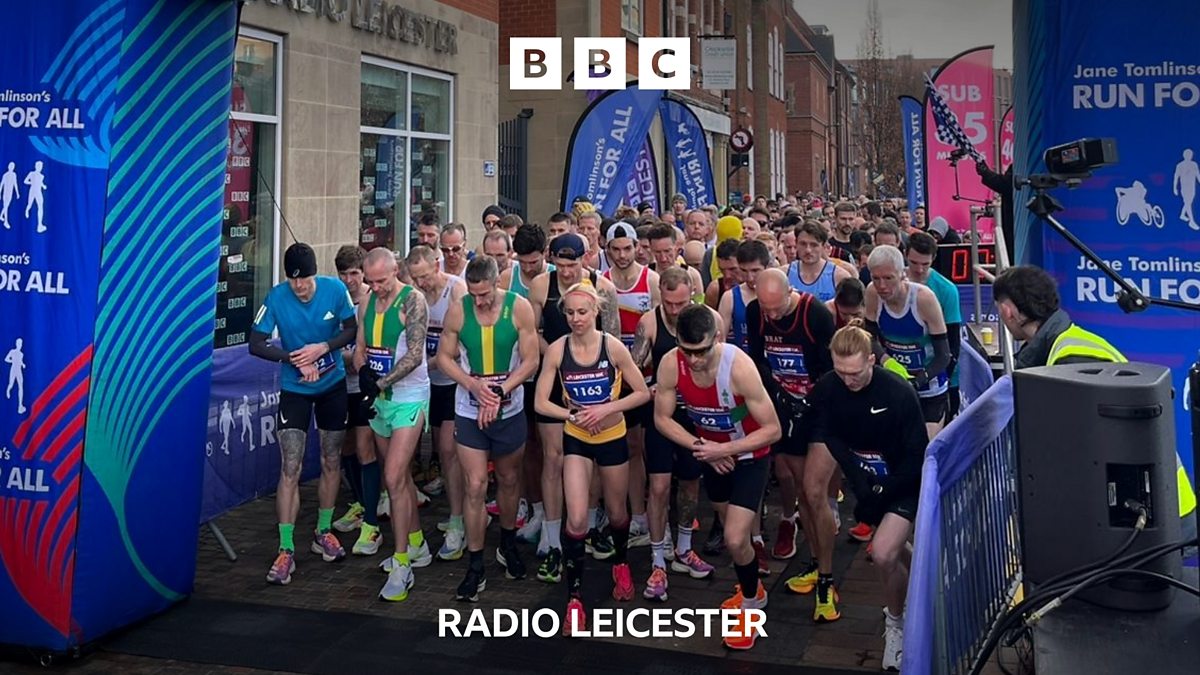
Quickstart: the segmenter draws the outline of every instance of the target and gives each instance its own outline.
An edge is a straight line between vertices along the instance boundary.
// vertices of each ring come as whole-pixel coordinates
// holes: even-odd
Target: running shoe
[[[446,531],[443,544],[437,554],[438,558],[445,561],[452,561],[461,559],[465,549],[465,536],[463,532],[451,529]]]
[[[776,541],[773,548],[772,555],[774,558],[784,560],[792,558],[796,552],[796,526],[794,520],[789,518],[780,520]]]
[[[361,527],[360,534],[352,549],[352,555],[370,556],[374,555],[378,552],[383,540],[383,535],[379,527],[363,523]]]
[[[318,533],[314,532],[314,539],[310,549],[313,553],[321,555],[324,562],[336,562],[342,560],[346,555],[345,550],[333,533],[328,531],[323,533]]]
[[[631,571],[627,563],[621,563],[613,566],[612,576],[614,584],[612,594],[613,599],[619,601],[627,601],[632,600],[635,592],[635,588],[632,579]]]
[[[664,557],[667,562],[671,562],[676,559],[676,555],[672,532],[668,522],[668,526],[666,530],[664,539],[665,545]]]
[[[723,532],[723,527],[718,519],[714,517],[714,521],[703,550],[706,555],[718,555],[724,552],[725,546]]]
[[[527,518],[516,534],[518,540],[531,544],[539,544],[541,532],[544,520],[543,516],[535,512],[532,518]]]
[[[295,570],[294,555],[292,551],[280,549],[276,558],[272,564],[266,577],[267,583],[278,585],[286,585],[290,583],[292,574]]]
[[[837,507],[838,501],[835,497],[829,499],[832,514],[835,524],[835,537],[840,534],[841,522],[841,515],[838,506]]]
[[[869,542],[873,535],[873,527],[865,523],[858,523],[857,525],[849,530],[849,534],[852,539],[862,542]]]
[[[586,553],[590,554],[595,560],[606,560],[613,557],[616,554],[615,547],[610,536],[601,533],[599,529],[593,528],[589,532],[585,541],[585,547]]]
[[[758,541],[753,541],[752,544],[755,554],[757,563],[757,569],[759,577],[766,577],[770,575],[770,569],[768,561],[764,542]]]
[[[451,528],[451,522],[449,518],[447,519],[436,523],[436,529],[443,533],[448,532]],[[493,517],[489,515],[486,517],[485,530],[493,521]]]
[[[818,584],[814,612],[814,621],[818,623],[830,623],[840,619],[840,613],[837,606],[839,600],[839,596],[835,588],[831,584],[828,589],[821,589]]]
[[[668,580],[665,568],[655,566],[647,582],[642,596],[646,599],[664,603],[668,598]]]
[[[764,587],[760,580],[758,584],[756,593],[754,597],[748,599],[743,595],[740,584],[735,584],[734,594],[721,603],[721,609],[765,609],[768,603],[768,597]]]
[[[415,578],[410,566],[402,565],[393,565],[388,577],[387,581],[379,593],[379,599],[391,602],[400,602],[406,600],[415,582]]]
[[[894,619],[885,611],[885,627],[884,634],[885,644],[881,665],[884,670],[893,671],[900,671],[902,663],[903,639],[903,617]]]
[[[700,558],[694,550],[690,550],[685,554],[677,556],[675,560],[670,563],[670,570],[677,573],[687,574],[693,578],[698,579],[703,579],[708,577],[713,573],[714,567]]]
[[[506,548],[502,546],[497,548],[496,553],[496,560],[505,570],[506,577],[511,580],[518,580],[523,579],[526,575],[526,567],[515,545],[515,544]]]
[[[800,595],[811,593],[816,587],[819,576],[818,566],[810,562],[808,566],[799,574],[793,576],[786,580],[785,585],[789,591]]]
[[[493,499],[486,503],[486,511],[489,516],[495,517],[499,517],[500,509],[497,500]]]
[[[377,518],[384,519],[390,519],[390,498],[385,489],[381,495],[377,507]]]
[[[573,597],[569,600],[563,622],[563,636],[570,637],[579,632],[586,631],[586,612],[582,602],[578,597]]]
[[[421,492],[427,495],[435,497],[444,494],[445,490],[445,483],[442,477],[438,476],[428,482],[421,488]]]
[[[343,533],[352,531],[359,528],[363,522],[364,507],[358,501],[350,504],[345,514],[333,522],[332,527],[336,530]]]
[[[547,553],[542,559],[537,572],[537,577],[540,581],[551,584],[560,582],[562,577],[562,554],[560,549],[556,548],[550,548]]]
[[[650,534],[647,526],[637,525],[636,521],[631,521],[629,532],[628,548],[641,547],[645,547],[650,545]]]
[[[433,557],[428,546],[428,541],[422,541],[420,547],[414,548],[410,544],[407,551],[413,568],[421,568],[429,566],[433,562]]]
[[[737,622],[733,631],[722,640],[725,647],[732,650],[743,651],[752,649],[756,642],[758,635],[758,630],[749,630],[747,618],[747,612],[742,611],[737,614]]]
[[[418,489],[416,490],[417,504],[418,508],[427,507],[432,501],[430,497],[422,491]]]
[[[479,598],[479,593],[486,589],[486,580],[483,572],[468,568],[467,572],[463,580],[458,587],[456,593],[456,599],[460,601],[473,602],[478,602]]]

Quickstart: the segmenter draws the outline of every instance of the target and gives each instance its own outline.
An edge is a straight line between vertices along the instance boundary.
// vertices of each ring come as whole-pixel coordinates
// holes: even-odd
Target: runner
[[[746,322],[746,306],[756,298],[756,280],[761,272],[771,267],[771,257],[766,245],[759,241],[748,241],[742,243],[738,248],[736,256],[742,282],[722,295],[719,307],[719,312],[724,325],[729,327],[730,342],[744,350],[749,350],[748,333]]]
[[[834,256],[846,261],[853,261],[854,248],[851,244],[850,235],[856,231],[857,209],[852,202],[843,201],[838,203],[834,208],[835,219],[834,226],[829,242],[833,249]]]
[[[720,301],[725,293],[742,282],[737,260],[737,253],[739,246],[744,242],[736,239],[730,239],[720,243],[715,250],[720,276],[709,284],[705,293],[705,304],[714,309],[719,309]],[[753,219],[745,219],[749,221]]]
[[[390,502],[390,519],[397,552],[380,566],[390,574],[378,597],[388,601],[404,601],[414,583],[412,566],[426,566],[431,560],[417,514],[417,493],[410,468],[423,430],[427,425],[430,385],[425,356],[428,311],[423,295],[398,280],[394,253],[385,249],[376,249],[367,255],[364,266],[366,281],[373,293],[360,308],[355,364],[358,368],[362,395],[373,402],[374,414],[370,420]],[[364,525],[364,535],[370,526]]]
[[[576,231],[576,222],[572,213],[559,212],[550,216],[547,222],[547,235],[550,240],[562,234],[573,233]]]
[[[442,227],[440,238],[440,250],[442,255],[441,270],[454,276],[463,276],[468,260],[467,234],[464,226],[459,223],[449,223]]]
[[[600,243],[600,238],[602,231],[603,216],[598,211],[590,210],[579,215],[577,221],[577,231],[579,235],[585,238],[588,248],[584,261],[584,266],[601,273],[607,270],[610,264]]]
[[[680,248],[678,238],[680,230],[671,225],[659,224],[652,227],[648,234],[650,245],[650,251],[655,263],[650,267],[660,274],[666,269],[676,266],[682,267],[689,275],[689,285],[692,292],[692,300],[698,304],[702,304],[704,300],[704,288],[700,274],[696,269],[683,263],[679,256]]]
[[[757,365],[765,386],[776,406],[783,429],[783,439],[773,449],[783,504],[783,514],[774,551],[776,558],[786,559],[795,555],[796,524],[790,516],[799,504],[799,523],[806,534],[812,557],[800,574],[788,579],[787,586],[792,592],[804,594],[817,590],[813,620],[821,623],[839,619],[832,574],[835,521],[827,497],[836,462],[820,446],[811,446],[812,424],[806,399],[814,382],[831,369],[828,346],[834,332],[833,317],[814,295],[794,291],[782,270],[771,269],[764,272],[758,277],[758,297],[746,308],[752,356]]]
[[[438,269],[436,252],[431,247],[418,245],[411,249],[406,260],[413,283],[423,292],[428,310],[428,324],[425,346],[430,384],[429,423],[432,429],[432,439],[444,479],[450,510],[449,521],[437,525],[446,533],[443,543],[437,554],[438,559],[450,561],[461,558],[466,545],[463,503],[465,489],[462,467],[458,457],[454,434],[456,382],[438,367],[436,359],[446,314],[452,305],[460,304],[466,292],[466,285],[460,278],[451,276]]]
[[[266,577],[268,583],[287,585],[295,568],[294,526],[299,510],[299,482],[309,426],[315,416],[320,439],[321,459],[318,520],[311,549],[329,563],[344,559],[345,551],[330,529],[340,481],[340,454],[347,424],[348,407],[343,360],[335,352],[353,341],[357,327],[353,302],[342,281],[317,275],[317,259],[311,246],[297,241],[285,251],[283,268],[288,281],[274,286],[257,312],[249,343],[250,353],[260,358],[281,363],[277,434],[281,452],[281,473],[277,489],[276,506],[280,542],[279,551]],[[277,328],[281,347],[272,346],[268,341]]]
[[[537,276],[556,268],[546,261],[547,240],[545,232],[538,225],[526,224],[519,228],[513,240],[513,247],[516,257],[515,263],[501,275],[498,285],[528,299],[529,286]],[[527,436],[523,464],[523,494],[532,507],[533,514],[517,532],[518,539],[530,543],[538,544],[545,519],[544,503],[542,499],[541,478],[543,468],[541,443],[533,404],[526,404],[525,411],[527,422]],[[534,401],[536,373],[524,383],[525,401]]]
[[[769,446],[781,439],[780,424],[752,359],[737,347],[719,342],[717,317],[705,306],[689,306],[682,311],[676,324],[678,347],[667,354],[659,365],[655,405],[655,424],[664,437],[692,451],[695,458],[705,463],[703,468],[711,502],[724,521],[724,540],[731,553],[739,583],[733,596],[722,603],[722,608],[764,609],[767,603],[767,592],[759,580],[755,553],[750,537],[767,481]],[[734,649],[751,649],[758,635],[744,630],[742,635],[725,638],[725,646]],[[695,427],[695,435],[674,420],[677,390]],[[755,589],[744,596],[744,589]]]
[[[872,252],[868,261],[873,283],[866,288],[865,303],[868,329],[877,336],[880,347],[875,352],[883,367],[893,359],[906,370],[920,397],[925,421],[930,439],[940,430],[948,410],[947,391],[948,386],[947,371],[951,357],[942,310],[936,296],[928,287],[908,281],[904,275],[904,257],[896,247],[879,245]]]
[[[585,278],[582,262],[587,252],[586,242],[580,235],[568,233],[555,238],[550,245],[550,254],[554,269],[534,279],[529,290],[529,300],[540,323],[542,335],[541,343],[543,355],[549,344],[571,331],[559,301],[566,290],[584,278],[590,280],[603,299],[597,320],[602,331],[610,335],[620,335],[620,327],[615,288],[610,281],[589,269]],[[561,540],[563,455],[563,425],[560,419],[538,414],[537,421],[543,452],[543,466],[541,482],[545,519],[538,549],[542,561],[538,570],[538,579],[548,583],[556,583],[561,580],[562,550]],[[599,531],[589,534],[588,546],[593,556],[605,560],[615,552]],[[556,386],[549,399],[557,405],[562,401],[562,390]]]
[[[939,246],[932,236],[924,232],[917,232],[909,237],[908,247],[905,252],[906,262],[906,276],[910,281],[922,284],[930,288],[938,300],[946,327],[947,336],[951,357],[951,364],[948,368],[949,373],[948,390],[948,406],[947,421],[957,415],[960,403],[957,364],[960,351],[962,316],[959,292],[956,285],[932,267]]]
[[[828,238],[823,227],[812,221],[807,221],[796,226],[795,235],[798,259],[788,266],[788,279],[792,287],[799,291],[812,294],[822,302],[827,302],[835,296],[836,285],[846,278],[850,278],[851,274],[825,257],[825,248]]]
[[[637,242],[634,226],[619,220],[608,228],[605,237],[605,247],[611,267],[602,274],[614,284],[621,326],[620,339],[628,350],[634,346],[636,329],[642,316],[660,303],[658,274],[635,261]],[[646,510],[645,427],[652,421],[652,409],[646,404],[625,414],[629,459],[629,487],[628,492],[632,514],[629,536],[629,547],[650,546],[650,538]],[[626,381],[625,395],[631,383]]]
[[[563,634],[569,636],[586,628],[586,615],[582,601],[582,578],[584,569],[585,539],[589,534],[589,492],[594,467],[598,467],[615,550],[612,597],[619,601],[631,600],[635,591],[626,555],[631,523],[626,508],[629,473],[625,413],[650,400],[642,374],[619,339],[596,328],[602,300],[590,281],[584,280],[570,287],[561,300],[571,333],[555,340],[546,351],[544,364],[537,385],[536,406],[539,414],[565,421],[563,442],[564,461],[563,484],[566,496],[567,525],[564,551],[568,599]],[[550,398],[557,379],[562,390],[565,407]],[[633,390],[627,396],[619,397],[623,381]]]
[[[900,670],[903,641],[903,614],[911,557],[907,542],[913,531],[920,487],[921,471],[928,438],[920,421],[923,407],[910,384],[875,363],[871,334],[854,325],[837,330],[831,343],[834,372],[824,375],[808,397],[816,415],[815,439],[825,445],[841,467],[857,499],[855,518],[876,528],[870,557],[886,593],[883,665],[884,670]]]
[[[650,493],[647,507],[652,555],[652,571],[643,594],[646,599],[664,602],[668,599],[667,561],[671,562],[670,570],[702,579],[711,575],[714,568],[698,556],[691,543],[698,510],[699,482],[702,472],[701,464],[688,449],[683,448],[663,436],[653,423],[646,425],[646,468],[649,475]],[[654,386],[657,367],[676,346],[677,319],[680,313],[691,304],[688,274],[683,269],[671,266],[659,276],[661,303],[656,309],[642,316],[637,325],[632,353],[635,363],[650,367],[650,385]],[[676,500],[678,537],[676,546],[671,545],[668,518],[673,475],[678,481]],[[691,424],[680,401],[675,413],[675,421],[685,429],[691,429]]]
[[[826,302],[826,306],[835,317],[835,328],[841,328],[849,324],[851,319],[864,319],[865,315],[864,303],[865,289],[863,284],[858,278],[847,278],[838,283],[834,298]]]
[[[521,460],[526,434],[523,382],[538,368],[538,348],[535,318],[528,301],[516,294],[497,288],[498,271],[494,259],[483,257],[468,264],[465,277],[468,293],[460,303],[452,303],[446,315],[436,361],[438,368],[458,384],[455,405],[455,428],[457,451],[464,475],[466,490],[464,509],[470,566],[456,593],[457,599],[474,602],[486,587],[483,559],[489,458],[494,462],[502,539],[495,558],[511,580],[525,577],[525,568],[517,547],[515,526],[520,488]]]
[[[515,263],[512,254],[512,239],[504,229],[497,227],[485,235],[482,244],[482,254],[493,258],[497,264],[497,269],[502,272],[511,270]]]

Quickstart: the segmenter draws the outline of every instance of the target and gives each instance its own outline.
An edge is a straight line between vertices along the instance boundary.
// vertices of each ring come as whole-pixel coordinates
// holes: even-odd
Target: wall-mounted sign
[[[494,177],[496,174],[496,165],[494,161],[484,161],[483,166],[483,175],[486,177]]]
[[[435,51],[453,55],[457,53],[457,27],[450,23],[402,7],[399,3],[382,0],[246,0],[274,6],[285,6],[300,14],[307,14],[318,18],[323,17],[334,23],[340,23],[347,20],[356,29],[384,35],[391,39],[431,48]]]
[[[737,40],[729,36],[700,39],[701,55],[702,88],[712,90],[728,90],[736,88],[737,60]]]

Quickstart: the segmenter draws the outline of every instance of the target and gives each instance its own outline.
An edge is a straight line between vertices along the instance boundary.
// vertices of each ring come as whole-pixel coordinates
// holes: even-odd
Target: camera
[[[1049,148],[1044,152],[1044,160],[1048,173],[1061,180],[1088,177],[1094,169],[1116,164],[1119,161],[1115,138],[1087,138]]]

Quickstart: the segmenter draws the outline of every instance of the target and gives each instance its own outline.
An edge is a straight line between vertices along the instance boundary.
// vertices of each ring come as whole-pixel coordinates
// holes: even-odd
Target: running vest
[[[881,342],[887,353],[909,372],[924,370],[934,356],[932,340],[923,321],[917,316],[917,300],[920,284],[908,283],[908,293],[903,311],[898,315],[894,315],[881,298],[879,304],[879,313],[876,319],[881,335]],[[948,390],[947,374],[943,372],[935,378],[931,378],[927,387],[917,391],[920,397],[927,398],[939,395]]]
[[[803,344],[802,332],[810,344],[816,342],[807,324],[808,313],[811,303],[817,301],[812,294],[802,293],[797,305],[790,315],[783,317],[783,323],[778,323],[766,317],[765,313],[759,308],[760,324],[759,331],[764,340],[764,355],[771,375],[784,391],[797,398],[804,399],[814,386],[814,379],[808,371]],[[751,354],[752,358],[759,358],[759,354]]]
[[[657,378],[657,367],[671,350],[677,347],[676,336],[669,331],[664,318],[662,307],[660,306],[654,310],[656,319],[656,329],[655,340],[651,347],[651,360],[650,373],[646,384],[651,385],[655,383]],[[682,411],[684,403],[677,387],[677,404],[676,417]]]
[[[727,442],[743,438],[761,427],[749,413],[744,397],[733,394],[731,384],[731,372],[736,350],[730,345],[719,343],[713,347],[721,351],[716,378],[713,385],[703,388],[696,385],[686,358],[680,350],[676,352],[679,375],[677,389],[683,401],[688,416],[695,426],[696,433],[702,438],[719,442]],[[766,457],[769,453],[769,446],[738,454],[736,460],[741,461]]]
[[[836,265],[826,259],[816,280],[810,284],[804,282],[800,272],[800,262],[796,261],[789,265],[788,272],[788,277],[790,284],[795,290],[813,295],[823,302],[833,299],[836,294],[836,289],[834,281],[834,276]]]
[[[502,294],[501,306],[495,325],[481,326],[475,314],[474,297],[466,294],[463,299],[463,328],[459,335],[460,344],[462,348],[461,363],[467,374],[479,377],[492,385],[501,385],[507,380],[510,373],[520,362],[519,347],[519,334],[514,322],[513,309],[517,295],[509,291],[496,291]],[[456,389],[455,414],[471,419],[478,419],[478,401],[460,384]],[[506,395],[502,401],[499,418],[504,419],[523,411],[524,387],[518,387]]]
[[[529,289],[527,285],[522,280],[519,261],[513,261],[509,290],[527,299],[528,299]],[[555,266],[551,262],[546,265],[548,271],[555,271]]]
[[[571,408],[601,404],[618,399],[621,386],[621,373],[610,360],[607,349],[607,336],[601,332],[601,343],[596,361],[587,365],[577,363],[571,353],[571,335],[564,340],[562,361],[558,370],[566,407]],[[627,428],[622,414],[618,423],[593,435],[585,429],[567,421],[564,426],[564,433],[585,443],[598,444],[616,440],[625,436]]]
[[[454,380],[432,365],[433,360],[437,353],[444,324],[444,319],[449,307],[449,302],[454,286],[454,280],[452,276],[447,281],[444,288],[437,300],[428,306],[428,326],[426,338],[426,348],[427,360],[431,365],[429,369],[430,384],[437,386],[448,386],[454,384]]]
[[[628,350],[632,349],[637,325],[642,315],[651,309],[652,296],[648,277],[650,270],[643,265],[641,272],[629,289],[623,289],[616,287],[621,333],[620,338]],[[612,269],[603,271],[602,275],[615,283],[612,277]]]
[[[730,327],[732,343],[739,347],[744,351],[749,352],[748,331],[746,316],[746,304],[742,294],[741,283],[732,289],[732,312],[731,321],[733,325]]]
[[[413,290],[412,286],[405,286],[394,301],[379,314],[376,303],[377,297],[373,294],[369,297],[364,319],[364,337],[368,368],[382,378],[394,369],[397,360],[407,354],[406,326],[401,318],[401,310],[406,299]],[[418,402],[428,400],[430,382],[426,360],[422,359],[421,363],[392,387],[381,392],[379,399],[398,402]]]
[[[549,276],[546,302],[542,308],[542,334],[547,344],[551,344],[556,340],[571,332],[559,303],[562,293],[558,283],[557,270],[552,270]],[[587,277],[597,289],[598,272],[589,269]],[[601,318],[598,313],[596,321],[597,329],[602,329]]]

